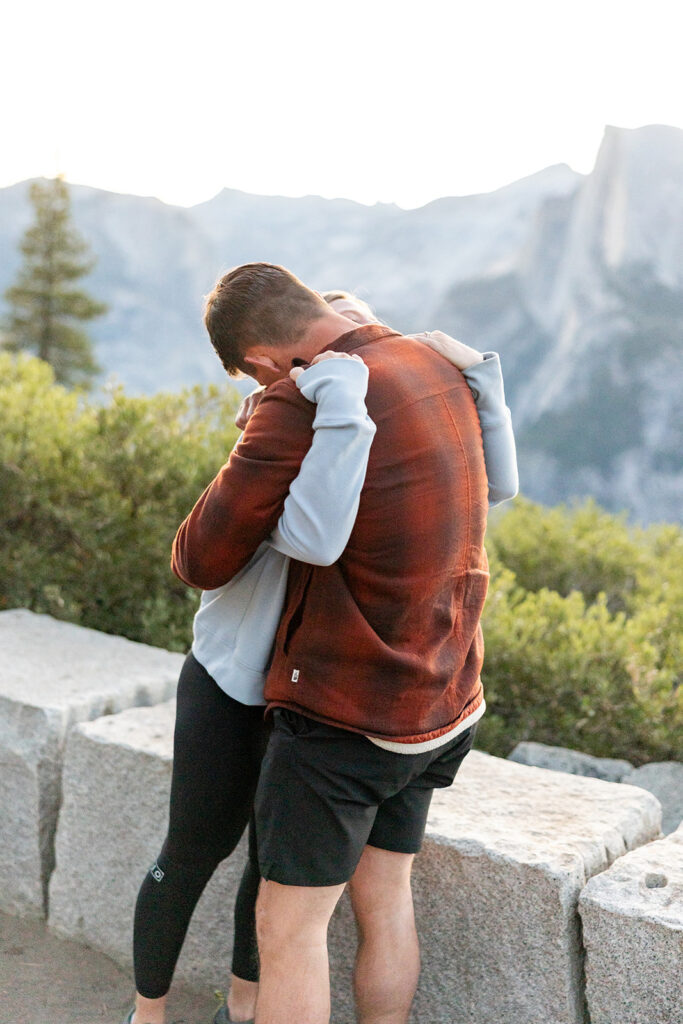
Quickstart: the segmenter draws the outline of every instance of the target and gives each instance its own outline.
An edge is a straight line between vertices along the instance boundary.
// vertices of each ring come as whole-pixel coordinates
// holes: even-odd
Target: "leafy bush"
[[[675,525],[630,528],[622,517],[610,516],[590,501],[571,510],[563,506],[550,510],[521,499],[493,521],[488,542],[492,571],[491,587],[483,622],[486,645],[484,680],[489,712],[482,721],[478,742],[491,752],[507,754],[517,742],[528,739],[576,748],[601,756],[623,757],[636,762],[683,757],[683,686],[683,531]]]
[[[629,619],[624,612],[610,613],[604,594],[590,604],[576,589],[565,596],[546,588],[533,592],[518,586],[513,573],[501,567],[494,571],[483,623],[486,646],[484,682],[488,710],[480,725],[477,744],[493,753],[507,755],[518,741],[529,740],[570,747],[601,756],[622,757],[635,762],[680,757],[683,725],[683,689],[677,686],[665,628],[667,609],[658,605]]]
[[[629,529],[623,517],[617,517],[604,512],[592,500],[572,510],[564,506],[549,509],[518,498],[492,526],[488,543],[503,564],[514,572],[519,585],[530,591],[537,591],[545,587],[566,596],[573,590],[581,591],[588,602],[595,601],[599,593],[605,593],[610,611],[626,610],[648,558],[648,550],[644,541],[645,531]]]
[[[174,577],[169,568],[170,547],[177,527],[226,458],[238,434],[233,422],[237,394],[230,388],[224,395],[214,388],[148,398],[130,398],[115,389],[103,405],[86,404],[83,397],[55,385],[49,365],[36,359],[4,355],[0,360],[0,609],[21,606],[95,628],[173,649],[188,649],[197,596]]]
[[[108,632],[177,650],[188,649],[197,595],[169,572],[170,547],[177,527],[226,458],[238,432],[233,424],[236,393],[197,389],[181,394],[129,399],[117,389],[99,406],[54,384],[50,368],[38,360],[2,355],[0,364],[0,608],[23,606]],[[682,758],[683,712],[683,531],[674,525],[638,529],[588,503],[575,509],[548,509],[520,500],[492,519],[488,542],[493,577],[483,622],[486,644],[484,679],[488,711],[481,722],[478,744],[493,753],[506,755],[517,741],[529,739],[577,748],[597,755],[624,757],[637,763],[653,759]]]

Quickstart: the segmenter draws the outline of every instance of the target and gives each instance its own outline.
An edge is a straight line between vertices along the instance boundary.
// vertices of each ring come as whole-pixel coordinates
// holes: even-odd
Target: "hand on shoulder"
[[[235,419],[236,426],[241,430],[245,429],[249,419],[257,407],[266,389],[263,385],[257,388],[244,398],[238,408]]]
[[[331,350],[327,350],[320,353],[313,358],[308,366],[311,366],[329,359],[349,359],[363,362],[359,356]],[[290,378],[295,381],[305,371],[306,367],[302,366],[297,366],[292,368],[289,374]]]
[[[411,335],[411,336],[446,358],[450,362],[462,371],[482,361],[483,357],[479,351],[455,339],[443,332],[437,330]]]

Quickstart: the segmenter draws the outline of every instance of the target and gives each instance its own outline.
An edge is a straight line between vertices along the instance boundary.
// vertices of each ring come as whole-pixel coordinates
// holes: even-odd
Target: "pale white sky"
[[[263,194],[343,196],[364,202],[393,201],[410,208],[440,196],[487,191],[561,161],[584,173],[592,168],[605,123],[631,128],[651,122],[683,127],[680,0],[352,0],[333,4],[320,0],[122,0],[107,5],[90,0],[9,0],[3,15],[0,42],[0,94],[2,101],[0,187],[33,176],[65,173],[68,180],[117,191],[157,196],[167,202],[188,205],[208,199],[225,186]]]

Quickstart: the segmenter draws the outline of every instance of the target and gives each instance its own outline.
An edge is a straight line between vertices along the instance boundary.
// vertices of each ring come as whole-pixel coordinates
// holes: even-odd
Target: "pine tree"
[[[4,348],[16,352],[25,349],[51,364],[57,381],[62,384],[87,386],[100,369],[93,356],[92,343],[87,333],[78,325],[103,314],[107,307],[73,286],[74,282],[91,271],[96,261],[90,254],[88,245],[72,225],[70,197],[67,185],[61,176],[55,179],[31,184],[30,197],[36,219],[26,232],[20,246],[24,259],[15,284],[4,293],[10,309],[5,322]]]

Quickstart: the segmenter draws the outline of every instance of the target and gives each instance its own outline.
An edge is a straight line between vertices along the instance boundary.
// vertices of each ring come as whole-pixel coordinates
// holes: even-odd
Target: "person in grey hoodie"
[[[286,589],[289,559],[293,558],[319,565],[332,565],[342,553],[353,528],[375,428],[364,406],[368,375],[366,365],[357,357],[325,351],[307,368],[293,368],[291,375],[304,396],[317,405],[311,448],[292,487],[275,531],[237,576],[224,586],[203,593],[193,627],[194,640],[179,681],[168,836],[142,884],[135,912],[134,957],[137,998],[126,1024],[163,1024],[167,992],[194,907],[216,866],[233,851],[249,819],[267,733],[263,713],[263,686]],[[415,336],[461,369],[473,393],[479,414],[491,505],[515,496],[518,484],[514,441],[498,358],[494,352],[482,354],[436,330]],[[236,900],[232,974],[228,1001],[216,1013],[215,1024],[253,1019],[258,983],[258,961],[253,910],[260,876],[253,832],[250,828],[249,858]],[[331,306],[353,324],[377,322],[367,304],[343,291],[325,295]],[[244,400],[236,420],[243,428],[263,391]]]

